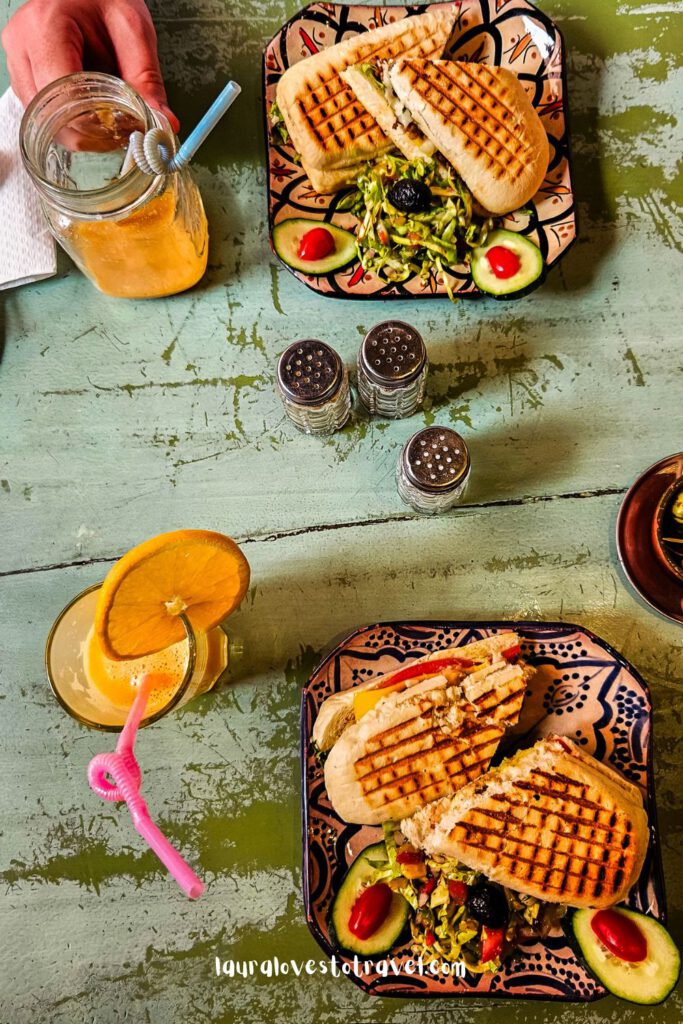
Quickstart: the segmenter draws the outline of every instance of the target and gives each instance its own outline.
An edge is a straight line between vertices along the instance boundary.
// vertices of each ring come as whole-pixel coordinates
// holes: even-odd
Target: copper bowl
[[[678,559],[672,550],[673,545],[665,539],[667,534],[671,529],[671,516],[667,525],[666,520],[666,513],[677,497],[683,493],[683,476],[676,479],[665,491],[657,504],[652,524],[652,540],[655,551],[661,562],[679,581],[683,582],[683,523],[680,531],[681,543],[674,546],[681,550]]]

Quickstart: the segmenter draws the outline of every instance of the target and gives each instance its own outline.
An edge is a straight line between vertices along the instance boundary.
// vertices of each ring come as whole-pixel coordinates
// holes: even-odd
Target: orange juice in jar
[[[121,174],[131,132],[160,127],[170,133],[170,125],[161,113],[151,110],[134,90],[114,76],[84,72],[62,78],[43,89],[28,106],[22,122],[20,142],[24,163],[37,188],[53,235],[95,286],[110,296],[130,298],[153,298],[177,293],[195,285],[205,272],[208,255],[208,228],[200,193],[187,167],[173,174],[147,175],[134,165],[125,174]]]

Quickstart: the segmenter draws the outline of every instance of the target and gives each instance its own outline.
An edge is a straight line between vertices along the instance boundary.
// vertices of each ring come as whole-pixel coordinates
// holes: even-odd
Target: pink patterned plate
[[[566,86],[563,39],[558,29],[547,16],[526,0],[460,0],[452,5],[456,8],[454,41],[448,56],[466,61],[488,63],[508,68],[517,74],[543,120],[550,142],[550,163],[544,183],[529,206],[530,215],[519,220],[507,217],[505,226],[529,236],[540,247],[548,267],[553,266],[576,239],[577,227],[570,167],[570,146],[566,115]],[[354,230],[356,220],[351,214],[335,211],[342,195],[319,196],[295,159],[293,147],[276,144],[269,130],[268,115],[279,79],[289,66],[320,50],[366,30],[424,12],[426,6],[369,6],[313,3],[289,20],[265,48],[263,63],[265,116],[268,176],[269,229],[287,218],[312,217]],[[444,297],[447,291],[435,278],[423,283],[416,275],[399,284],[386,282],[355,264],[318,278],[290,271],[310,288],[328,296],[359,299]],[[481,295],[465,265],[450,270],[452,288],[461,298]]]
[[[334,951],[327,922],[331,903],[350,862],[362,849],[381,838],[381,828],[346,824],[335,815],[325,792],[323,772],[312,747],[311,731],[321,703],[331,694],[398,667],[403,662],[446,647],[462,645],[505,630],[515,629],[523,638],[524,658],[537,667],[522,714],[506,752],[516,745],[526,746],[548,732],[568,736],[599,760],[609,764],[642,789],[650,824],[650,845],[641,877],[629,895],[628,905],[664,921],[666,908],[657,829],[653,777],[651,706],[647,685],[629,663],[603,640],[579,626],[562,623],[497,622],[489,625],[463,622],[383,623],[359,629],[340,642],[312,675],[302,695],[303,888],[307,923],[317,941],[330,956]],[[391,952],[398,974],[353,974],[351,960],[337,953],[338,964],[349,964],[349,977],[366,992],[380,996],[421,997],[461,996],[540,999],[582,1003],[603,997],[607,992],[576,957],[560,930],[541,942],[523,946],[521,958],[507,963],[499,975],[437,976],[408,974],[400,969],[412,955],[407,945]]]

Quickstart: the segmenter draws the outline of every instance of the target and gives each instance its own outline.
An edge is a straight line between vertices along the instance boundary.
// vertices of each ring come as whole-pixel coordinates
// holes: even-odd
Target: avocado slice
[[[353,862],[343,880],[332,905],[328,922],[332,941],[339,951],[367,957],[375,957],[387,952],[400,944],[408,922],[411,905],[398,893],[393,893],[389,910],[382,924],[367,939],[361,939],[349,930],[348,924],[354,904],[377,870],[377,865],[388,861],[384,841],[364,849]]]
[[[272,230],[272,241],[275,252],[283,262],[293,269],[315,276],[327,274],[340,269],[356,258],[356,240],[354,234],[333,224],[305,218],[291,218],[280,222]],[[333,236],[335,246],[334,251],[322,259],[316,260],[304,260],[299,255],[299,246],[304,234],[315,228],[324,228]]]
[[[496,229],[488,234],[485,245],[474,249],[471,258],[471,271],[474,282],[481,291],[500,297],[518,297],[532,286],[540,282],[545,270],[545,265],[540,249],[524,235],[504,229]],[[508,250],[516,256],[519,262],[519,269],[512,276],[505,278],[497,276],[488,258],[488,253],[493,249],[500,246]]]
[[[680,954],[670,935],[658,921],[643,914],[620,907],[614,909],[632,920],[644,935],[647,945],[647,956],[639,962],[628,962],[611,953],[594,932],[591,926],[591,919],[597,912],[593,909],[576,909],[564,928],[589,968],[609,991],[620,998],[636,1003],[649,1005],[662,1002],[674,988],[679,977],[681,964]]]

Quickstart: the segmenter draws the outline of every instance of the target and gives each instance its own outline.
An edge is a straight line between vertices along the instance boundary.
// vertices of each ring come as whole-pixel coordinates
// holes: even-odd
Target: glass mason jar
[[[20,129],[20,151],[25,165],[39,193],[51,232],[91,282],[107,295],[128,298],[151,298],[177,293],[193,286],[205,273],[208,255],[208,228],[200,194],[187,169],[169,175],[147,175],[135,165],[121,175],[131,133],[159,127],[174,136],[168,121],[160,112],[150,109],[137,92],[118,78],[101,73],[83,72],[61,78],[40,91],[26,109]]]

